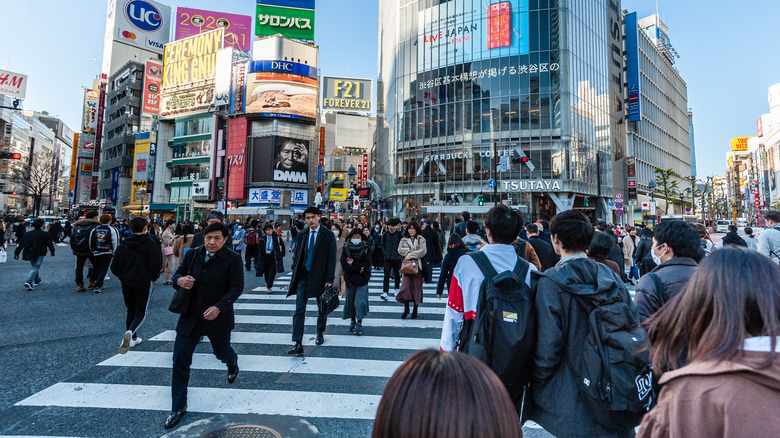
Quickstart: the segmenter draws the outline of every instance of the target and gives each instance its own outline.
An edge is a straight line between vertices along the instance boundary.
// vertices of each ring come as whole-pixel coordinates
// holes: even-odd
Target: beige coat
[[[623,248],[622,247],[624,259],[626,266],[633,266],[633,261],[632,257],[635,249],[635,245],[630,235],[622,237]],[[639,239],[637,236],[637,242]]]
[[[406,260],[417,260],[419,267],[420,265],[420,259],[424,258],[427,252],[426,240],[422,236],[418,236],[414,241],[407,237],[402,238],[398,247],[398,253]]]

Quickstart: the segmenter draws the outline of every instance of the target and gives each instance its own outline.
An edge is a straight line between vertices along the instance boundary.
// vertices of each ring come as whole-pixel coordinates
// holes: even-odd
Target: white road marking
[[[418,350],[439,347],[440,339],[436,338],[380,337],[372,336],[340,335],[333,335],[326,332],[324,338],[325,342],[323,346],[336,347],[369,348],[412,350]],[[231,342],[241,344],[292,345],[291,333],[261,333],[239,332],[233,331],[231,335]],[[168,330],[148,340],[153,341],[175,341],[176,334],[174,330]],[[308,346],[315,345],[315,334],[304,334],[303,345]]]
[[[367,318],[363,320],[363,326],[365,330],[374,327],[417,328],[441,329],[443,326],[443,320],[411,319],[404,319],[397,318]],[[235,315],[235,322],[238,324],[255,324],[281,325],[292,326],[292,316],[275,316],[253,315]],[[328,326],[347,327],[351,321],[342,319],[337,314],[337,317],[329,317],[328,322]],[[305,321],[305,325],[309,326],[316,325],[316,317],[306,317]]]
[[[234,310],[253,310],[276,311],[285,311],[294,312],[296,307],[295,304],[278,304],[256,303],[245,303],[241,302],[233,304]],[[396,302],[396,305],[374,306],[369,306],[369,313],[401,313],[404,306]],[[441,308],[423,307],[418,307],[418,314],[427,314],[444,315],[444,304]],[[317,308],[316,304],[312,303],[305,308],[309,312],[317,312]],[[343,311],[343,303],[333,312],[338,312]]]
[[[243,293],[237,301],[240,302],[247,300],[253,301],[258,300],[264,301],[275,300],[285,302],[295,302],[295,296],[286,297],[278,294],[256,293]],[[447,305],[447,294],[443,295],[441,300],[434,296],[430,297],[426,294],[424,297],[424,302],[420,305],[432,305],[433,307],[440,306],[443,308]],[[397,303],[394,296],[388,297],[387,301],[381,299],[378,294],[370,294],[368,299],[370,303],[384,303],[389,304],[394,303],[400,305],[400,303]],[[265,292],[264,288],[261,292]]]
[[[267,415],[282,415],[308,417],[358,419],[374,419],[381,396],[349,393],[334,393],[303,391],[259,390],[191,387],[188,390],[188,411],[193,412],[232,414],[257,413]],[[58,383],[17,403],[16,406],[52,406],[82,408],[128,409],[170,411],[171,405],[170,386],[164,386],[85,383]]]

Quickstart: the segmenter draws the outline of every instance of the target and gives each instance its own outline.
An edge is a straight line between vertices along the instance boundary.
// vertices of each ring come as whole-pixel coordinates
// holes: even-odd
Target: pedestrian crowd
[[[525,222],[519,212],[501,204],[490,210],[480,224],[465,210],[455,226],[429,219],[402,221],[396,217],[371,224],[357,220],[327,219],[317,207],[310,207],[284,231],[281,224],[255,219],[228,223],[220,211],[212,211],[203,223],[150,221],[143,216],[119,223],[111,216],[88,212],[83,219],[45,227],[44,219],[36,219],[28,233],[24,224],[11,228],[18,244],[14,255],[32,263],[25,287],[32,291],[41,281],[39,270],[46,254],[55,255],[55,243],[67,240],[75,256],[75,291],[101,293],[109,271],[120,280],[126,308],[125,330],[118,349],[122,355],[143,341],[137,334],[147,314],[150,297],[159,278],[175,289],[169,310],[179,315],[173,357],[171,414],[165,419],[165,428],[174,427],[187,411],[187,388],[194,349],[203,336],[208,337],[216,357],[226,365],[228,384],[236,381],[240,360],[231,346],[230,335],[235,325],[233,305],[243,291],[245,270],[265,279],[267,294],[275,293],[275,277],[285,271],[285,253],[292,254],[291,281],[284,287],[287,297],[296,296],[289,355],[304,355],[303,338],[308,300],[317,302],[316,345],[324,345],[327,320],[339,298],[344,299],[341,317],[350,321],[348,331],[362,336],[370,309],[368,285],[373,274],[382,277],[381,301],[397,300],[401,319],[417,319],[425,283],[434,285],[438,299],[447,297],[439,351],[421,351],[408,358],[388,381],[375,421],[373,436],[522,436],[520,425],[531,420],[558,437],[774,436],[780,426],[774,411],[780,403],[780,212],[765,213],[767,228],[756,235],[749,227],[741,237],[733,226],[720,243],[714,245],[705,226],[677,220],[664,221],[652,227],[595,223],[579,210],[563,211],[547,221]],[[433,268],[440,268],[439,278],[433,279]],[[637,286],[633,299],[627,286]]]

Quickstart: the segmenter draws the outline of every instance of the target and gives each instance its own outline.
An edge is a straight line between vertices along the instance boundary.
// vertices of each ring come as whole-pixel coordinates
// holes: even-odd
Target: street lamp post
[[[655,182],[651,180],[648,184],[649,192],[650,190],[651,202],[651,206],[652,220],[653,226],[655,226],[656,216],[656,209],[654,195],[654,190],[656,186]]]

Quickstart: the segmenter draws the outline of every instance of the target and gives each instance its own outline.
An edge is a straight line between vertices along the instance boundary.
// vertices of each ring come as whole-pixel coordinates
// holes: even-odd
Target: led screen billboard
[[[251,182],[272,182],[308,184],[309,153],[310,141],[278,136],[269,136],[253,139],[252,154],[252,169]],[[268,160],[268,157],[273,157],[273,160]]]
[[[316,68],[303,64],[285,61],[253,61],[249,63],[248,78],[246,88],[246,102],[245,113],[257,113],[262,116],[297,119],[304,118],[312,122],[316,119],[317,107],[317,73]]]
[[[453,0],[441,3],[418,13],[418,71],[429,70],[467,62],[529,53],[529,7],[528,0],[487,1]]]

